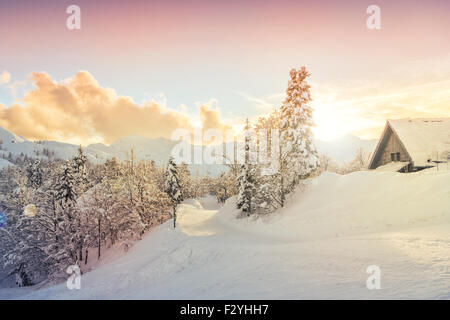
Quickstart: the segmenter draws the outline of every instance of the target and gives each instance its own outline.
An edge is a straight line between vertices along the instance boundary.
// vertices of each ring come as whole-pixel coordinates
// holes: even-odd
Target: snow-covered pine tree
[[[75,189],[76,183],[76,179],[74,175],[73,168],[70,162],[66,160],[66,162],[62,164],[60,168],[60,172],[54,188],[56,192],[56,199],[62,208],[73,205],[77,197],[77,194]]]
[[[116,181],[120,176],[121,172],[120,173],[121,168],[120,164],[117,158],[113,157],[112,159],[107,159],[103,167],[103,178]]]
[[[58,244],[53,245],[49,250],[51,253],[51,257],[67,266],[74,263],[78,260],[77,256],[77,252],[79,248],[79,243],[80,233],[85,232],[80,225],[77,215],[76,201],[78,195],[76,189],[76,179],[74,175],[72,162],[67,161],[61,165],[54,187],[55,202],[57,203],[58,227],[57,232]]]
[[[0,209],[7,214],[8,219],[7,226],[0,228],[1,252],[0,260],[8,271],[16,276],[16,284],[19,286],[27,286],[42,280],[41,276],[47,276],[49,268],[49,261],[42,247],[45,240],[46,231],[38,222],[36,218],[29,218],[23,212],[24,207],[29,204],[36,201],[35,190],[27,189],[27,178],[25,172],[19,168],[14,167],[12,181],[12,191],[0,197]]]
[[[169,197],[172,204],[173,210],[174,224],[174,228],[176,225],[176,206],[183,200],[181,192],[181,188],[176,164],[173,157],[170,157],[168,162],[167,169],[165,175],[165,191]]]
[[[86,190],[90,188],[90,182],[88,178],[87,168],[86,167],[87,159],[83,152],[82,148],[83,147],[79,146],[78,153],[73,159],[72,161],[73,173],[76,183],[76,190],[77,188],[79,194],[83,194]]]
[[[240,167],[236,168],[230,169],[228,171],[221,174],[217,177],[213,179],[211,184],[209,187],[212,194],[216,196],[218,203],[224,204],[228,198],[232,197],[238,193],[237,186],[237,177],[240,171]]]
[[[314,125],[312,117],[313,109],[307,104],[312,100],[310,94],[310,87],[305,79],[310,76],[305,67],[301,67],[299,70],[293,69],[290,72],[290,78],[286,92],[286,98],[281,109],[280,157],[280,181],[281,204],[284,205],[285,195],[294,190],[301,180],[310,176],[317,168],[319,164],[318,159],[318,155],[313,145],[312,139],[313,139],[311,128]]]
[[[268,116],[259,118],[255,126],[257,132],[259,137],[257,147],[259,158],[257,166],[256,185],[257,190],[254,201],[254,207],[258,209],[258,214],[267,213],[274,211],[282,205],[281,198],[280,172],[278,163],[279,159],[278,155],[279,151],[279,144],[277,138],[279,138],[279,132],[281,125],[281,113],[279,109],[274,109]]]
[[[27,173],[28,185],[33,188],[37,188],[41,186],[42,184],[42,170],[40,160],[36,159],[34,163],[30,163],[27,167],[26,172]]]
[[[254,212],[252,204],[252,200],[255,195],[256,188],[255,185],[255,166],[251,163],[250,154],[250,145],[251,141],[250,130],[250,125],[248,119],[246,119],[245,136],[245,163],[241,167],[240,173],[237,179],[238,183],[238,189],[237,208],[240,209],[249,216]]]
[[[255,181],[253,169],[251,164],[247,163],[241,166],[241,172],[238,178],[238,191],[237,208],[240,209],[249,216],[254,212],[254,206],[252,202],[255,195],[256,188],[255,187]]]
[[[81,144],[78,149],[78,153],[72,160],[73,175],[76,183],[75,190],[78,196],[82,196],[91,186],[90,180],[88,178],[88,174],[86,166],[87,162],[87,158],[84,154]],[[83,249],[87,244],[87,240],[89,236],[86,231],[82,226],[86,221],[81,221],[82,217],[78,214],[76,218],[77,238],[76,237],[78,256],[79,260],[83,262]]]
[[[180,183],[182,196],[184,200],[185,199],[191,198],[195,196],[195,193],[194,180],[190,173],[188,165],[186,163],[182,162],[177,168]]]

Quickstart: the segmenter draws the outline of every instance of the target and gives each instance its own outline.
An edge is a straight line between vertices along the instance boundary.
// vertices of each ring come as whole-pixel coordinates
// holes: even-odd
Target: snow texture
[[[0,298],[41,299],[311,299],[450,299],[450,261],[448,257],[450,242],[450,171],[430,169],[419,172],[406,174],[391,172],[366,171],[342,175],[327,173],[311,180],[306,190],[288,197],[285,208],[258,220],[252,218],[236,219],[235,199],[229,199],[222,208],[218,209],[214,198],[186,201],[178,207],[179,227],[173,229],[171,220],[154,229],[124,255],[83,275],[80,290],[68,290],[65,283],[49,288],[21,288],[0,290]],[[367,267],[375,264],[381,268],[381,290],[370,290],[366,287]]]
[[[384,171],[397,172],[409,165],[409,162],[391,162],[379,167],[374,170],[378,171]]]
[[[447,161],[447,155],[450,155],[450,118],[408,119],[389,120],[391,127],[399,137],[413,161],[415,166],[428,166],[434,164],[427,161],[432,160]]]

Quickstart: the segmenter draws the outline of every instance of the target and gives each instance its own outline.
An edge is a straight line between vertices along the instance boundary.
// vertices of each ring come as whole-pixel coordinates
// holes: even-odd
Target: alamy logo
[[[280,152],[282,155],[284,151],[280,146],[280,132],[277,128],[269,131],[264,129],[257,130],[251,129],[246,132],[245,136],[236,136],[232,130],[224,133],[216,129],[200,130],[196,130],[193,135],[193,145],[191,137],[192,133],[186,129],[177,129],[172,134],[172,141],[181,141],[171,149],[171,155],[177,163],[198,164],[243,164],[247,162],[251,164],[257,164],[261,165],[261,174],[266,175],[275,174],[279,169]],[[204,145],[203,141],[212,142],[208,145]]]
[[[375,265],[372,265],[367,268],[366,273],[371,274],[368,278],[366,282],[367,288],[370,290],[377,289],[381,289],[381,270],[379,266]]]
[[[79,6],[75,5],[71,5],[66,9],[66,13],[71,15],[67,18],[66,23],[66,25],[69,30],[81,29],[81,10]]]
[[[371,14],[370,15],[367,19],[366,24],[368,29],[373,30],[377,30],[381,29],[381,10],[379,6],[375,5],[371,5],[366,9],[367,14]]]
[[[81,273],[80,268],[79,266],[75,264],[76,265],[72,265],[67,268],[66,273],[70,275],[71,276],[67,279],[66,284],[68,289],[71,290],[77,289],[77,290],[81,289]]]

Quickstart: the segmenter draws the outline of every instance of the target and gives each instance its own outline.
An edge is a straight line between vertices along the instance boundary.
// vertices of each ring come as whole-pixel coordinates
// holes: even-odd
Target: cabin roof
[[[415,165],[413,166],[425,166],[430,165],[428,159],[446,161],[450,150],[450,118],[424,118],[412,119],[408,118],[406,119],[388,120],[388,124],[397,135],[403,144]]]
[[[385,172],[397,172],[409,165],[409,162],[405,161],[403,162],[391,162],[384,165],[380,166],[375,169],[376,171]]]

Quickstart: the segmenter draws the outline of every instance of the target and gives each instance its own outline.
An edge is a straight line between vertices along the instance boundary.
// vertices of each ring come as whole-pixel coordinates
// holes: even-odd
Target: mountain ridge
[[[101,143],[89,144],[83,148],[85,154],[89,161],[93,163],[101,163],[114,157],[120,160],[125,160],[130,157],[130,150],[133,149],[134,155],[137,160],[153,160],[159,165],[163,165],[168,159],[174,146],[181,142],[179,141],[173,141],[163,137],[155,138],[149,138],[138,135],[133,135],[124,137],[118,139],[109,145]],[[12,158],[24,155],[32,158],[63,159],[69,159],[77,154],[79,146],[74,144],[62,142],[45,140],[33,142],[6,129],[0,127],[0,157],[6,161],[0,161],[0,168],[11,164],[11,160],[10,155]],[[332,141],[323,141],[315,138],[314,142],[319,153],[327,153],[329,157],[338,162],[346,161],[350,161],[355,155],[356,150],[362,147],[367,151],[371,152],[376,144],[376,140],[365,140],[353,135],[347,135]],[[216,173],[223,171],[226,167],[222,165],[196,165],[192,164],[190,169],[204,173],[210,170]]]

